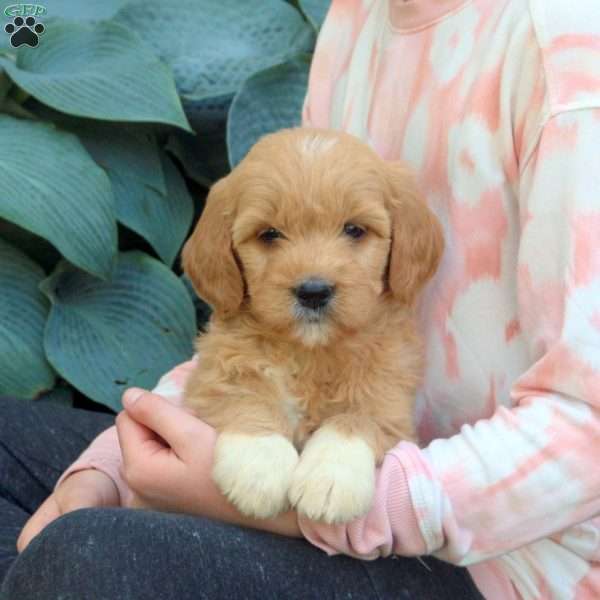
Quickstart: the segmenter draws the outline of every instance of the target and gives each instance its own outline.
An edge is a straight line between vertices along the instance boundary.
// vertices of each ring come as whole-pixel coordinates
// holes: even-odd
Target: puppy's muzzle
[[[311,278],[304,281],[299,285],[293,289],[293,293],[302,307],[314,310],[323,309],[329,304],[334,295],[335,291],[334,286],[322,279],[316,278]]]

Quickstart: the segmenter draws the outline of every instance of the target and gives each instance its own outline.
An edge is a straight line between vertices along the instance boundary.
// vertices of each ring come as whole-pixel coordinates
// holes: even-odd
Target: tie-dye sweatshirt
[[[415,168],[424,194],[445,228],[446,250],[440,271],[421,297],[420,320],[427,350],[427,368],[416,406],[421,446],[403,442],[388,453],[378,473],[376,498],[370,514],[346,526],[329,526],[299,519],[305,538],[330,553],[341,552],[366,558],[390,555],[432,555],[468,568],[486,599],[600,599],[600,428],[600,0],[334,0],[317,42],[303,118],[309,126],[344,129],[366,141],[385,159],[406,161]],[[114,431],[107,431],[68,472],[91,465],[113,475],[125,499],[128,491],[118,475],[119,452]],[[188,362],[164,378],[156,391],[177,400],[190,367]]]

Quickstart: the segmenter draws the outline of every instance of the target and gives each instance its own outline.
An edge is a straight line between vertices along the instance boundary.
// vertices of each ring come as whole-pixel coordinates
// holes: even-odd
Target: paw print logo
[[[31,16],[27,17],[24,21],[23,17],[18,16],[13,19],[13,22],[5,25],[5,32],[11,35],[10,42],[13,47],[17,48],[23,45],[27,45],[31,47],[37,47],[39,40],[38,36],[44,34],[45,28],[42,23],[36,23],[36,19]]]

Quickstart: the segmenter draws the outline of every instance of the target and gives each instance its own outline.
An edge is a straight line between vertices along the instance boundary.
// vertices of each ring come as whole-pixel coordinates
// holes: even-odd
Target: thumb
[[[157,434],[181,457],[188,448],[206,429],[210,429],[207,425],[192,415],[184,408],[173,404],[163,397],[153,393],[135,388],[131,388],[124,393],[123,404],[127,413],[131,418]]]

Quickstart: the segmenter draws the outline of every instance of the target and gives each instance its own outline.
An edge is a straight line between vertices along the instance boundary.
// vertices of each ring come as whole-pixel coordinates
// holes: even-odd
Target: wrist
[[[67,474],[57,487],[56,490],[75,488],[92,492],[97,498],[98,505],[105,506],[118,506],[120,498],[118,487],[111,477],[102,471],[94,468],[87,468]]]

